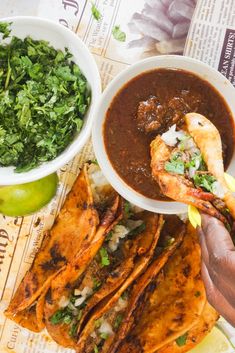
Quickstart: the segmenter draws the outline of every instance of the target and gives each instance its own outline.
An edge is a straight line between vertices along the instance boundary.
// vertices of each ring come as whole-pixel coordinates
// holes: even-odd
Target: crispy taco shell
[[[181,346],[177,345],[176,341],[174,341],[154,353],[183,353],[187,352],[202,341],[203,338],[211,331],[219,317],[219,316],[215,309],[207,302],[206,303],[202,313],[199,320],[196,325],[192,327],[189,331],[185,331],[186,339],[185,344]]]
[[[65,324],[53,324],[50,319],[57,311],[61,309],[60,303],[62,298],[69,298],[77,284],[82,282],[86,275],[86,269],[87,269],[103,243],[107,234],[120,219],[122,212],[122,204],[118,195],[115,199],[112,207],[108,209],[104,217],[90,246],[85,246],[81,252],[75,258],[72,262],[67,264],[67,265],[52,281],[44,306],[44,311],[46,327],[49,333],[54,340],[61,345],[67,347],[74,347],[76,342],[69,333],[69,326]]]
[[[141,275],[148,265],[152,258],[157,244],[164,221],[162,216],[159,216],[159,220],[157,226],[153,228],[150,222],[146,222],[147,226],[139,238],[139,246],[137,252],[140,250],[140,255],[136,257],[134,269],[126,280],[116,292],[108,297],[96,307],[94,312],[80,333],[76,347],[76,352],[85,352],[89,353],[93,351],[96,344],[96,336],[95,339],[93,333],[96,327],[96,323],[100,320],[107,320],[115,326],[114,322],[119,314],[126,312],[126,308],[122,308],[117,315],[117,306],[120,299],[124,292],[130,295],[131,288],[134,281]],[[102,347],[101,352],[107,352],[113,342],[114,335],[112,335],[107,339],[106,339]],[[157,215],[149,214],[149,217],[154,217]],[[146,240],[146,248],[142,248]],[[150,243],[149,239],[152,239]],[[147,248],[148,243],[148,250]]]
[[[200,249],[196,233],[191,226],[188,226],[187,233],[181,246],[175,252],[166,265],[163,270],[151,284],[149,287],[149,299],[145,300],[142,308],[135,315],[135,323],[129,336],[118,349],[118,353],[127,352],[144,352],[153,353],[170,343],[199,323],[206,301],[206,296],[204,287],[200,273]]]
[[[32,329],[32,320],[37,321],[33,316],[37,316],[37,312],[41,312],[41,304],[36,311],[36,305],[33,306],[41,295],[46,292],[50,285],[50,282],[67,262],[71,261],[81,248],[82,244],[89,244],[94,237],[99,219],[97,212],[93,206],[93,199],[87,172],[86,165],[81,172],[67,197],[63,207],[56,219],[54,224],[51,230],[45,234],[41,247],[37,254],[31,267],[26,274],[18,288],[5,313],[7,317],[21,324],[25,327]],[[39,318],[39,325],[33,325],[34,331],[40,331],[43,325]],[[28,321],[27,317],[31,318]]]
[[[127,336],[134,324],[135,317],[134,313],[138,307],[138,311],[142,311],[144,305],[143,303],[147,301],[144,297],[150,293],[153,289],[153,282],[170,257],[174,252],[180,245],[183,240],[185,233],[185,225],[183,224],[178,225],[175,229],[175,233],[171,233],[174,229],[169,223],[164,226],[162,233],[167,230],[168,235],[170,234],[174,235],[174,242],[163,249],[159,256],[156,257],[151,263],[143,275],[137,280],[132,289],[127,309],[120,326],[116,334],[116,337],[108,351],[110,353],[115,353],[123,339]],[[164,239],[164,234],[162,234],[162,239]]]

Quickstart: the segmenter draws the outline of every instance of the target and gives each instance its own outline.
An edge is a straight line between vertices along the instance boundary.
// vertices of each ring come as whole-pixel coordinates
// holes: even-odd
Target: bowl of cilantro
[[[16,17],[0,19],[0,153],[0,185],[11,185],[25,183],[40,179],[58,170],[71,160],[80,151],[87,141],[90,135],[94,105],[101,93],[101,85],[99,73],[94,59],[85,44],[79,39],[77,35],[64,26],[48,20],[35,17]]]

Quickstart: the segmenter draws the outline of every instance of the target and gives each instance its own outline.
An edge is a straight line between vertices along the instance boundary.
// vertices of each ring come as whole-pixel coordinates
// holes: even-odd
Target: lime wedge
[[[201,227],[201,216],[197,208],[191,205],[189,205],[188,208],[188,217],[190,222],[194,228],[197,228],[197,226]]]
[[[234,352],[234,351],[227,338],[226,337],[219,329],[215,327],[211,332],[211,333],[207,335],[201,343],[194,348],[194,349],[190,350],[190,353],[230,353]]]
[[[232,192],[235,192],[235,178],[230,175],[231,174],[225,173],[224,172],[224,177],[228,187]]]
[[[36,212],[48,203],[56,193],[58,182],[58,178],[56,173],[55,173],[36,181],[19,185],[3,186],[0,187],[0,213],[1,213],[7,216],[24,216]]]

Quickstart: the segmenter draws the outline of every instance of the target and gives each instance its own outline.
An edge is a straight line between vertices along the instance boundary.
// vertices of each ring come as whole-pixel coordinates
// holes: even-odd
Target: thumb
[[[225,252],[234,250],[234,245],[230,235],[223,223],[216,218],[212,217],[208,215],[202,214],[202,228],[201,228],[206,244],[209,254],[212,253],[220,254]]]

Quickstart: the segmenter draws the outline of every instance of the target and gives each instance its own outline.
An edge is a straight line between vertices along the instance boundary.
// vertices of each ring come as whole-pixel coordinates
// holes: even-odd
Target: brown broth
[[[146,134],[137,129],[136,118],[137,109],[140,101],[144,101],[153,95],[157,97],[161,103],[163,103],[174,97],[183,97],[186,103],[194,107],[194,111],[204,115],[213,122],[220,132],[224,148],[224,159],[225,169],[229,165],[234,149],[234,126],[231,113],[226,103],[220,93],[213,88],[210,84],[195,75],[182,70],[164,69],[159,69],[139,75],[127,83],[117,94],[114,98],[107,112],[103,131],[106,150],[109,158],[114,168],[119,175],[128,185],[141,194],[153,199],[167,200],[161,193],[157,184],[152,178],[150,164],[150,144],[156,134]]]

